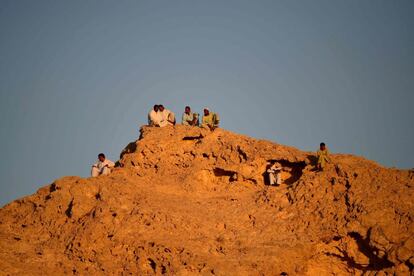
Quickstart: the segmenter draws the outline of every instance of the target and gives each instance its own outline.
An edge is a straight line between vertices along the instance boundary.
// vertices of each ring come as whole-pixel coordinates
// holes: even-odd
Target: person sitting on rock
[[[201,127],[206,128],[210,128],[208,129],[213,130],[219,127],[219,117],[217,113],[209,112],[211,111],[207,108],[205,108],[204,111],[204,115],[202,119],[202,123]]]
[[[191,108],[188,106],[186,106],[185,109],[185,111],[182,116],[182,125],[191,126],[198,126],[199,122],[199,117],[197,113],[193,113],[191,112]]]
[[[111,161],[107,159],[103,153],[100,153],[98,156],[98,162],[93,165],[92,166],[91,175],[92,177],[96,177],[100,175],[106,175],[110,173],[112,168],[115,166],[114,162]]]
[[[154,105],[153,109],[149,112],[148,117],[148,125],[151,126],[159,126],[160,116],[159,109],[159,105]]]
[[[325,143],[320,143],[320,148],[317,152],[317,170],[322,171],[323,171],[326,166],[326,162],[330,162],[329,152],[327,148],[326,147]]]
[[[159,105],[159,109],[160,117],[159,126],[162,127],[169,126],[174,126],[176,123],[175,114],[171,111],[167,109],[165,109],[163,105]]]
[[[270,185],[273,185],[278,186],[282,184],[281,175],[282,167],[280,163],[276,162],[267,170],[269,177],[269,181]],[[270,165],[270,163],[267,164]]]

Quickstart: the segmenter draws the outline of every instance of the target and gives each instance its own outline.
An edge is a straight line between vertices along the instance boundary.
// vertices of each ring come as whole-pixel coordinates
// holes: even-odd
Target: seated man
[[[276,162],[267,170],[269,177],[270,185],[273,185],[278,186],[282,184],[281,175],[282,167],[280,163]],[[270,163],[269,164],[270,166]]]
[[[201,127],[205,128],[209,128],[210,130],[214,130],[214,129],[219,127],[219,118],[218,114],[211,112],[210,111],[208,108],[205,108],[204,111],[204,115],[202,119],[202,123]]]
[[[159,126],[160,116],[159,110],[159,106],[158,105],[154,105],[153,109],[149,112],[148,117],[148,125],[151,126]]]
[[[105,158],[105,155],[102,153],[101,152],[98,156],[98,162],[96,163],[92,166],[91,175],[92,177],[96,177],[100,175],[106,175],[110,173],[112,168],[115,166],[114,162],[111,161]]]
[[[182,125],[191,126],[198,126],[199,122],[198,121],[198,115],[197,113],[193,113],[191,112],[191,108],[188,106],[186,106],[185,109],[185,111],[182,116]]]
[[[167,109],[165,109],[163,105],[159,105],[159,109],[160,117],[159,126],[162,127],[169,126],[167,125],[173,126],[176,124],[175,115],[173,112]]]
[[[317,152],[317,168],[319,171],[323,171],[326,166],[326,162],[330,162],[329,152],[327,148],[326,147],[325,143],[320,143],[320,148]]]

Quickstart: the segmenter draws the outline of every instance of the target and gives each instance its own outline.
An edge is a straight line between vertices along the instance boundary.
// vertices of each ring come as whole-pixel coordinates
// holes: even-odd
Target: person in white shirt
[[[159,126],[160,121],[161,117],[159,110],[159,105],[154,105],[153,109],[149,112],[148,117],[148,125],[151,126]]]
[[[191,126],[197,126],[199,125],[198,120],[199,117],[197,113],[195,113],[191,112],[191,108],[188,106],[186,106],[185,109],[185,111],[182,116],[182,125]]]
[[[281,174],[282,168],[281,164],[277,162],[275,162],[267,171],[269,175],[270,186],[271,185],[273,185],[278,186],[282,184]],[[269,164],[270,166],[270,163]]]
[[[111,161],[107,159],[103,153],[100,153],[98,156],[98,162],[93,165],[92,164],[91,175],[92,177],[96,177],[100,175],[106,175],[110,173],[112,168],[115,166],[114,162]]]
[[[159,126],[162,127],[169,126],[167,125],[174,126],[176,123],[175,114],[171,111],[167,109],[165,109],[163,105],[159,105],[159,109],[160,117]]]

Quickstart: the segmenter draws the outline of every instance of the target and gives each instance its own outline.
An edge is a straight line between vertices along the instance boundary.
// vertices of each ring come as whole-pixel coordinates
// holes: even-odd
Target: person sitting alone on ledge
[[[326,165],[326,163],[329,163],[330,161],[329,152],[327,148],[326,147],[325,143],[320,143],[320,148],[317,152],[317,170],[322,171],[325,169]]]
[[[98,156],[98,162],[93,165],[92,164],[91,175],[92,177],[96,177],[100,175],[106,175],[110,173],[112,168],[115,166],[114,162],[111,161],[107,159],[103,153],[100,153]]]

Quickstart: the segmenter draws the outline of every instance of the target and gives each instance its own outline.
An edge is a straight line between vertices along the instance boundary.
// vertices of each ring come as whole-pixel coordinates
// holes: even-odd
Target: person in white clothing
[[[281,176],[282,167],[280,163],[276,162],[267,170],[269,177],[270,185],[274,185],[277,186],[281,185],[282,181]]]
[[[189,126],[198,126],[199,124],[199,117],[197,113],[195,113],[191,112],[191,108],[189,106],[185,106],[185,111],[182,116],[182,125]]]
[[[163,105],[159,105],[160,120],[159,125],[160,127],[164,127],[170,125],[170,126],[174,126],[176,123],[175,114],[171,111],[167,109],[165,109]]]
[[[110,173],[112,168],[115,166],[114,162],[111,161],[107,159],[103,153],[100,153],[98,156],[98,162],[93,165],[92,164],[91,175],[92,177],[96,177],[100,175],[106,175]]]
[[[159,126],[160,121],[161,117],[160,119],[159,105],[154,105],[153,109],[149,112],[148,117],[148,125],[151,126]]]

